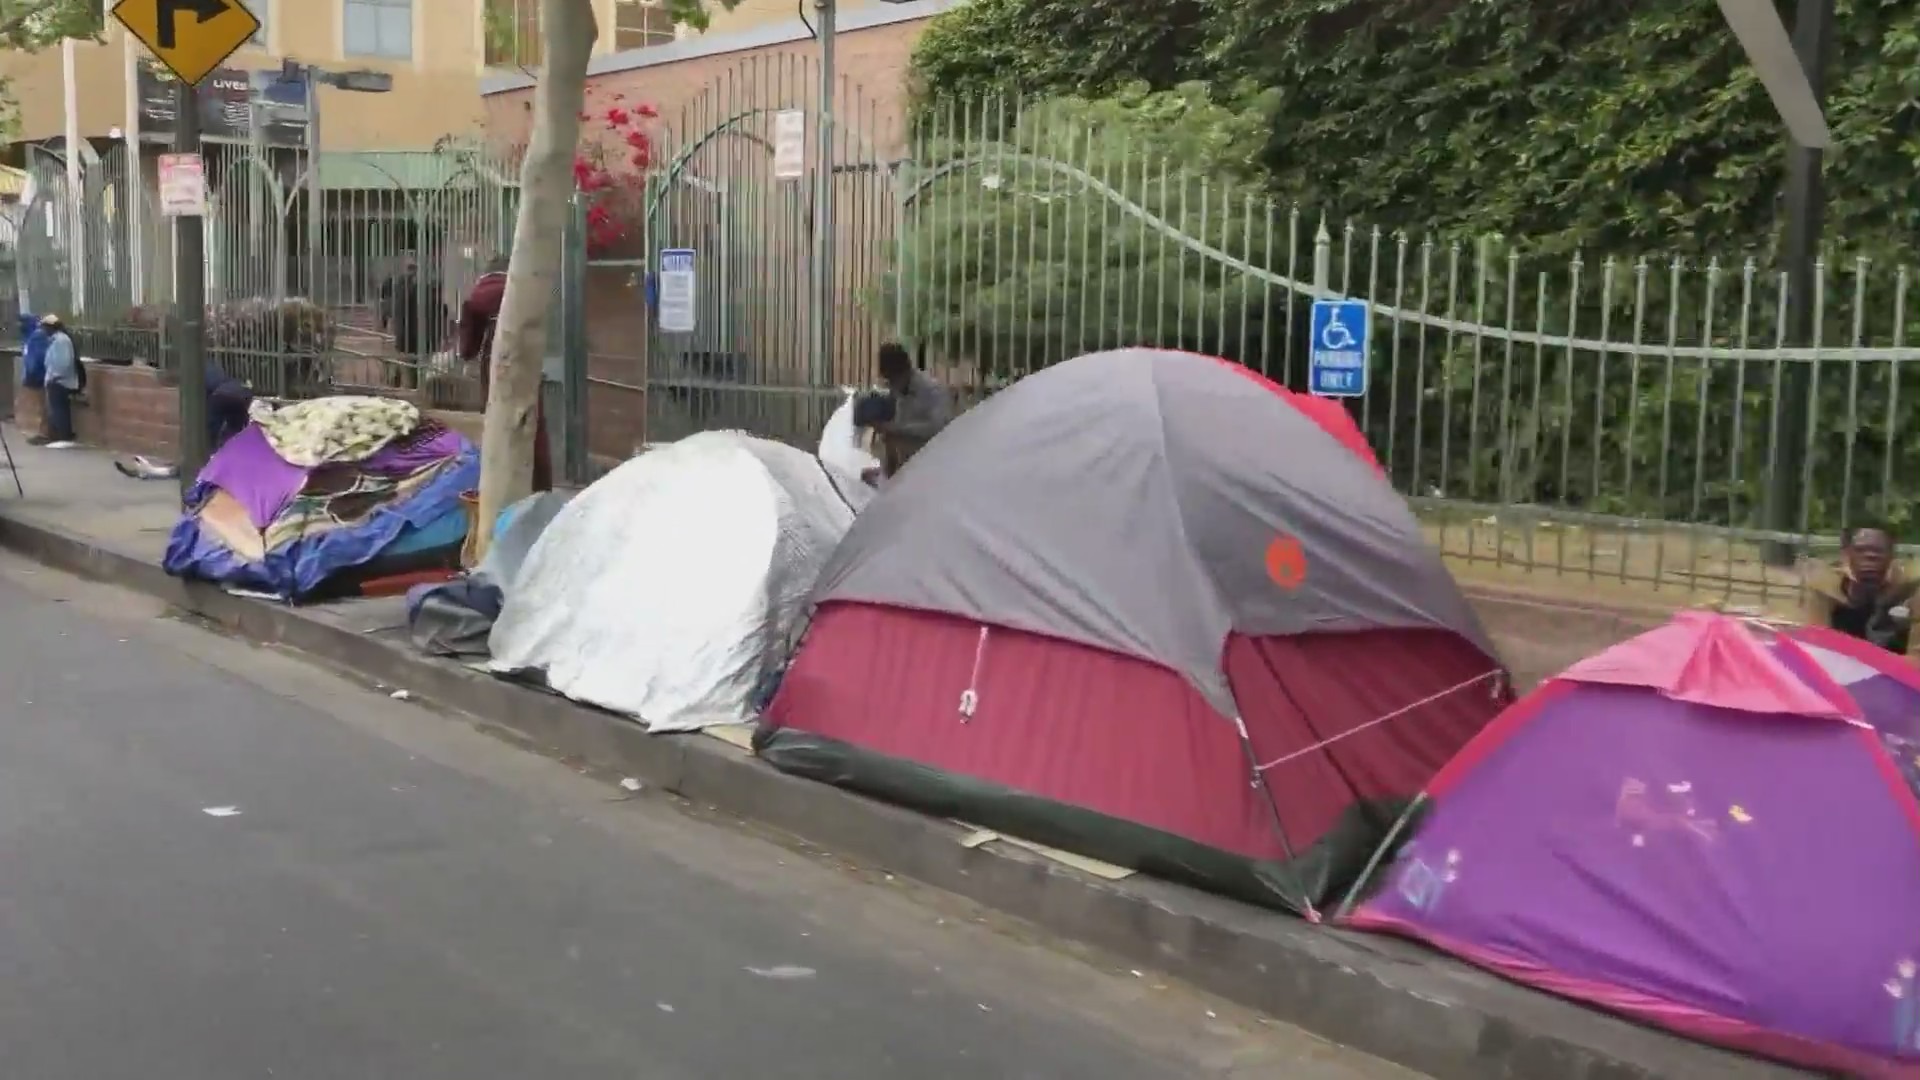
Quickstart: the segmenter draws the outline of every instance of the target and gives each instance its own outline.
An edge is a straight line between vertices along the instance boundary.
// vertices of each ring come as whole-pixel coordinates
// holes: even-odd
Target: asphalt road
[[[9,1080],[300,1078],[358,1080],[637,1078],[641,1080],[980,1078],[1407,1080],[1411,1074],[1230,1007],[1148,973],[1114,970],[943,895],[793,847],[646,791],[636,795],[279,652],[253,648],[169,617],[153,602],[0,556],[0,1069]]]

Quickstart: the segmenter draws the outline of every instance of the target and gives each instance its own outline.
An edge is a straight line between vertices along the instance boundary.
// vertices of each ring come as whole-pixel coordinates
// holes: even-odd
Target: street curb
[[[1347,934],[1139,877],[1116,883],[1100,881],[1003,843],[964,847],[959,826],[776,771],[726,743],[705,737],[651,736],[630,721],[422,655],[409,646],[292,608],[234,596],[213,587],[172,578],[150,561],[110,549],[15,510],[0,510],[0,545],[48,566],[149,595],[260,644],[283,645],[467,716],[543,752],[635,778],[693,801],[791,834],[822,848],[947,891],[1108,953],[1119,962],[1157,969],[1194,986],[1332,1040],[1443,1080],[1759,1080],[1807,1075],[1798,1071],[1694,1044],[1516,987],[1392,939]]]

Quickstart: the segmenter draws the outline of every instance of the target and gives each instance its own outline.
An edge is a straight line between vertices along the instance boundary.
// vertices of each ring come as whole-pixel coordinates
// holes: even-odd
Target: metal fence
[[[1767,540],[1828,542],[1843,524],[1874,516],[1905,527],[1920,513],[1920,351],[1908,330],[1913,305],[1906,268],[1835,256],[1819,266],[1813,290],[1818,348],[1785,348],[1785,274],[1763,254],[1605,255],[1513,238],[1391,235],[1270,198],[1208,133],[1183,129],[1178,115],[1148,121],[1068,101],[982,100],[928,104],[912,124],[874,112],[852,86],[836,100],[829,212],[817,215],[819,148],[808,138],[805,182],[774,177],[774,116],[796,108],[817,124],[811,67],[786,60],[750,63],[714,81],[670,126],[676,141],[651,195],[648,250],[699,249],[700,323],[693,333],[626,333],[652,439],[705,427],[739,427],[798,442],[811,438],[839,383],[865,383],[878,338],[899,337],[970,401],[1045,365],[1098,349],[1147,344],[1229,357],[1298,390],[1306,385],[1308,310],[1317,295],[1363,298],[1371,309],[1371,388],[1348,406],[1444,551],[1462,564],[1550,579],[1675,589],[1738,606],[1791,602],[1798,578],[1758,557]],[[832,333],[820,359],[810,274],[835,274]],[[1785,532],[1769,531],[1780,470],[1800,473]],[[634,253],[627,327],[639,325],[647,252]],[[832,240],[824,268],[813,225],[823,219]]]
[[[838,121],[825,126],[819,64],[811,57],[779,55],[752,58],[717,75],[679,109],[650,126],[655,163],[644,191],[611,193],[635,227],[627,235],[595,246],[584,259],[584,333],[588,349],[590,440],[596,456],[625,458],[640,437],[657,443],[709,428],[740,428],[800,443],[816,438],[841,383],[865,380],[878,342],[893,331],[888,314],[867,302],[866,290],[886,272],[899,208],[892,174],[901,144],[898,121],[850,79],[837,79],[831,108]],[[664,249],[693,252],[698,283],[689,328],[665,330],[651,317],[657,255]],[[786,123],[802,134],[791,171],[775,161]]]
[[[430,407],[478,407],[478,377],[450,355],[460,301],[489,260],[508,252],[517,190],[517,162],[502,160],[477,143],[452,138],[420,152],[305,153],[282,148],[209,143],[204,148],[209,194],[205,226],[208,360],[266,395],[292,397],[363,388],[413,392]],[[173,318],[174,270],[171,221],[160,213],[152,158],[135,168],[123,145],[98,154],[87,148],[78,168],[80,197],[72,197],[73,174],[61,153],[31,146],[27,163],[33,194],[20,213],[16,287],[25,310],[63,312],[84,355],[100,360],[170,367],[169,325]]]

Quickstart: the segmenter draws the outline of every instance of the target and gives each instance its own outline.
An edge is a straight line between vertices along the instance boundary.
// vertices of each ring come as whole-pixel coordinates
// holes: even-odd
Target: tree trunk
[[[530,493],[534,455],[535,422],[548,339],[548,315],[562,258],[562,243],[574,188],[572,165],[576,154],[587,66],[598,31],[590,0],[541,0],[541,22],[544,32],[544,68],[535,90],[535,120],[521,174],[520,197],[507,282],[490,358],[490,384],[483,423],[476,551],[483,554],[491,539],[492,525],[502,509]]]

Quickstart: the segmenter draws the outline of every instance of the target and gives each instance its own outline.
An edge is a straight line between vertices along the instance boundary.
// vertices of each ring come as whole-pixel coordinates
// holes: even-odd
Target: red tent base
[[[760,742],[763,757],[783,770],[1266,905],[1302,912],[1327,904],[1357,874],[1407,800],[1508,699],[1490,678],[1492,663],[1463,639],[1444,631],[1389,631],[1230,641],[1224,666],[1245,711],[1246,739],[1177,672],[1136,658],[1053,638],[927,612],[845,602],[823,605],[768,711]]]

